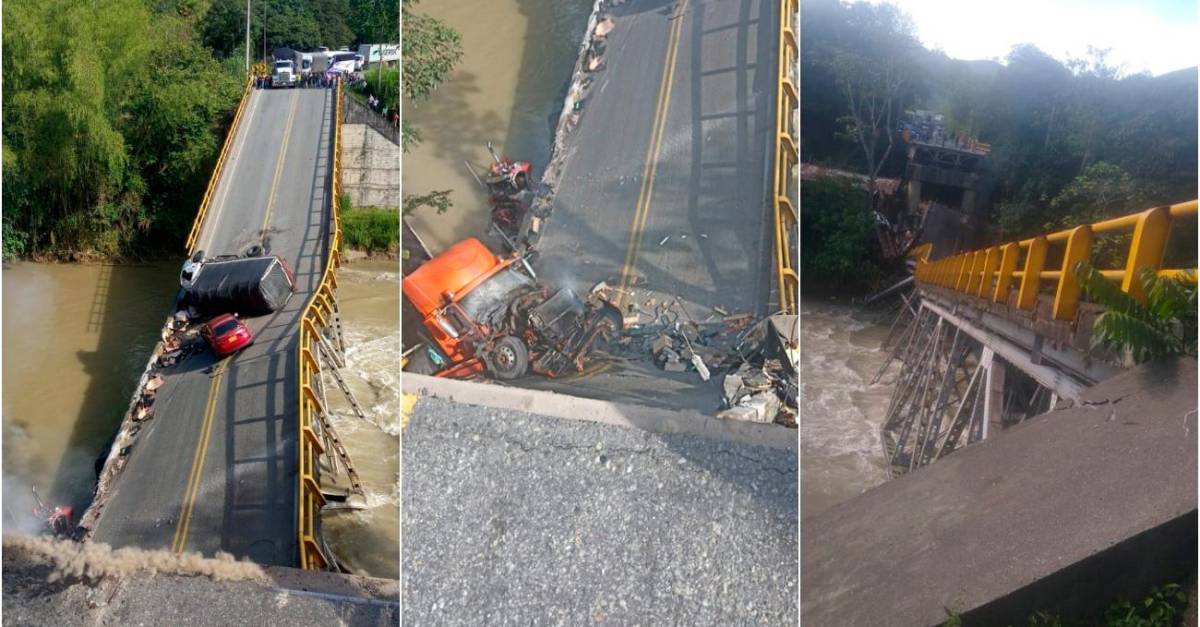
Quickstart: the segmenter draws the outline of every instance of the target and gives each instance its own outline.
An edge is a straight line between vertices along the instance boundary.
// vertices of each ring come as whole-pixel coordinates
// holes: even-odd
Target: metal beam
[[[944,308],[925,299],[921,305],[957,327],[985,346],[990,348],[1005,361],[1024,372],[1040,384],[1055,392],[1061,398],[1065,398],[1077,403],[1081,398],[1085,386],[1060,370],[1033,363],[1026,350],[1010,342],[998,335],[979,328]]]

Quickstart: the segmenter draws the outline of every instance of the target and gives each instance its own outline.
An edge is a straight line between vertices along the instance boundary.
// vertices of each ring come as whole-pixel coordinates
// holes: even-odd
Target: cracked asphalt
[[[686,624],[693,625],[794,624],[797,619],[797,480],[795,451],[738,444],[691,435],[660,435],[633,429],[469,405],[424,396],[415,403],[402,438],[403,618],[407,624],[467,625],[590,624]]]

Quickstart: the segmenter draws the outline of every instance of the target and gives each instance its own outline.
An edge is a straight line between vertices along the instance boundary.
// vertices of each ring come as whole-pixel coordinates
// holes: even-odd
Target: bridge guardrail
[[[1090,260],[1094,234],[1133,230],[1123,269],[1099,269],[1104,278],[1120,283],[1122,291],[1141,301],[1145,299],[1138,275],[1142,268],[1151,268],[1160,276],[1179,276],[1194,270],[1161,268],[1171,224],[1177,219],[1197,215],[1197,200],[1172,205],[1156,207],[1141,212],[974,251],[967,252],[932,261],[923,260],[918,263],[915,275],[917,282],[947,288],[998,303],[1008,303],[1014,280],[1020,280],[1015,305],[1019,310],[1035,310],[1043,282],[1055,281],[1055,295],[1052,310],[1054,320],[1074,320],[1082,287],[1073,269],[1079,262]],[[1060,269],[1045,270],[1050,245],[1064,244]]]
[[[341,161],[342,84],[339,80],[336,89],[335,99],[334,139],[330,210],[332,229],[328,256],[320,284],[311,297],[302,314],[299,325],[299,341],[297,358],[299,374],[299,408],[297,529],[300,568],[311,570],[327,570],[332,562],[325,553],[316,533],[318,517],[325,500],[321,492],[317,472],[318,457],[324,452],[324,448],[313,426],[313,417],[323,410],[322,403],[314,387],[314,380],[321,375],[316,353],[321,330],[329,324],[334,311],[333,293],[337,286],[336,270],[341,264],[342,227],[339,209]]]
[[[791,170],[798,164],[798,154],[794,114],[798,106],[798,93],[791,71],[798,59],[798,44],[795,27],[795,19],[798,12],[798,0],[780,0],[778,70],[775,142],[772,201],[775,232],[775,273],[778,281],[779,310],[787,314],[796,314],[799,278],[795,260],[792,254],[798,229],[798,213],[792,197],[796,190]]]
[[[186,245],[189,256],[193,253],[211,198],[220,178],[227,155],[238,130],[240,121],[250,94],[254,80],[253,76],[248,76],[243,94],[228,132],[196,216],[191,230],[186,241]]]

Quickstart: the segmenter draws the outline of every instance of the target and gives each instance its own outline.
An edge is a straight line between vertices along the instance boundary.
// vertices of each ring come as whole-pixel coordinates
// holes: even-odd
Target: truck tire
[[[525,374],[528,369],[528,350],[524,343],[514,336],[504,336],[498,340],[487,362],[488,367],[497,378],[503,380],[512,380]]]

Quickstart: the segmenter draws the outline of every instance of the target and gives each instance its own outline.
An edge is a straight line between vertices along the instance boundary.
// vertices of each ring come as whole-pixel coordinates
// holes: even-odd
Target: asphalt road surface
[[[332,89],[253,90],[195,248],[211,255],[243,253],[252,245],[263,244],[268,253],[284,256],[295,272],[297,290],[284,309],[272,315],[246,320],[256,336],[254,344],[231,358],[217,362],[211,350],[191,356],[165,372],[166,380],[156,399],[155,416],[138,435],[128,463],[98,521],[93,538],[113,545],[198,552],[209,556],[220,550],[264,564],[292,565],[296,564],[296,452],[298,381],[295,350],[300,313],[320,279],[328,250],[328,228],[335,103]]]
[[[550,218],[542,234],[540,272],[549,282],[583,292],[601,280],[633,292],[625,298],[650,313],[649,299],[660,304],[677,297],[693,319],[703,320],[715,315],[714,306],[729,312],[767,313],[771,282],[772,228],[768,186],[770,139],[774,127],[777,3],[761,0],[628,1],[611,8],[616,27],[608,36],[602,69],[585,99],[579,126],[567,140],[567,151]],[[715,383],[702,384],[695,373],[668,374],[647,363],[612,362],[584,379],[556,382],[530,382],[531,386],[600,398],[711,411],[719,407],[720,393]]]
[[[580,624],[729,625],[759,624],[790,625],[797,622],[797,480],[796,451],[739,444],[692,435],[658,435],[635,429],[462,404],[421,396],[411,409],[403,437],[403,550],[402,611],[405,624],[480,625]]]

